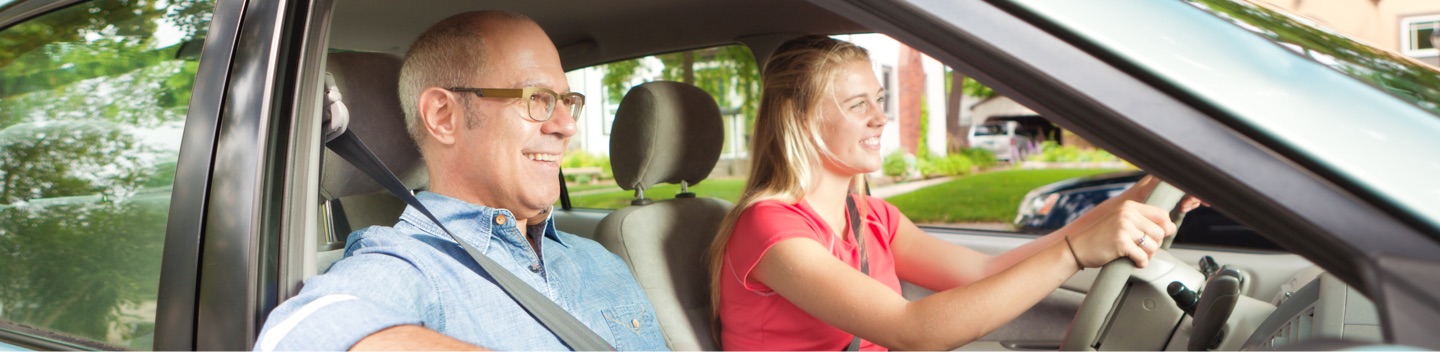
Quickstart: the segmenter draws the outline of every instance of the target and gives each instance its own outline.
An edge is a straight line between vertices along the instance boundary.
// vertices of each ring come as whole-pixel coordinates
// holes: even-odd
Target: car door
[[[1116,52],[1146,52],[1143,44],[1108,49],[1082,33],[1066,26],[1089,18],[1113,24],[1153,16],[1190,16],[1186,3],[1155,2],[1143,10],[1126,7],[1092,7],[1083,14],[1056,2],[965,2],[911,1],[900,5],[867,1],[850,1],[829,8],[897,38],[1011,96],[1063,126],[1184,189],[1206,198],[1223,212],[1344,280],[1377,301],[1389,341],[1432,347],[1437,343],[1434,336],[1412,328],[1440,316],[1430,294],[1408,288],[1424,278],[1415,271],[1435,265],[1415,258],[1434,258],[1436,243],[1408,212],[1390,210],[1390,205],[1355,200],[1353,181],[1333,176],[1296,154],[1294,147],[1264,136],[1253,127],[1237,123],[1166,79],[1163,67],[1139,67]],[[1214,41],[1202,51],[1231,52],[1234,41]],[[1243,33],[1238,27],[1184,28],[1201,32],[1216,30]],[[1289,53],[1273,44],[1263,50]],[[1391,101],[1375,101],[1376,106],[1398,105]],[[1195,21],[1208,27],[1221,22]],[[1375,241],[1377,233],[1384,233],[1384,241]],[[1188,46],[1177,42],[1166,49]],[[1391,279],[1377,281],[1370,274]]]
[[[296,79],[301,71],[317,72],[323,33],[306,30],[321,13],[312,2],[242,1],[172,1],[159,4],[119,0],[65,1],[31,0],[0,4],[0,35],[6,58],[0,65],[0,78],[5,144],[4,178],[15,185],[7,195],[0,224],[0,266],[6,270],[0,292],[0,345],[40,349],[250,350],[265,312],[302,277],[301,261],[279,260],[282,247],[306,246],[314,219],[315,188],[307,181],[318,171],[319,75]]]

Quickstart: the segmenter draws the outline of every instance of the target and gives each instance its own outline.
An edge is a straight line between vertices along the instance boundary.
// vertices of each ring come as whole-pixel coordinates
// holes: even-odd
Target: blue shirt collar
[[[440,194],[426,191],[418,193],[415,197],[454,235],[481,246],[488,245],[492,236],[503,236],[502,233],[518,233],[518,231],[495,231],[497,226],[514,226],[515,215],[507,209],[499,209],[473,204]],[[413,207],[407,207],[400,219],[432,234],[445,237],[445,232],[417,209]],[[543,230],[543,236],[565,247],[570,247],[558,234],[554,224],[553,211],[548,213],[543,223],[528,225],[527,231]],[[497,215],[505,217],[505,224],[496,224]],[[525,241],[525,238],[504,238],[508,241]]]

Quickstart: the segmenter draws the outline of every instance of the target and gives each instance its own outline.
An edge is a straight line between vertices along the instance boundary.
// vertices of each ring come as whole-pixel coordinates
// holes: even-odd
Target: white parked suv
[[[1010,161],[1021,160],[1031,152],[1029,136],[1017,133],[1020,127],[1019,121],[991,121],[982,124],[973,126],[969,132],[968,138],[971,148],[982,148],[991,151],[997,159]]]

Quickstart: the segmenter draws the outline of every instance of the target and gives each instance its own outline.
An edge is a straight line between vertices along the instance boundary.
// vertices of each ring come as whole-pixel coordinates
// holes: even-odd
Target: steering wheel
[[[1134,263],[1127,258],[1122,257],[1104,265],[1094,280],[1091,287],[1082,302],[1061,344],[1061,350],[1095,351],[1103,328],[1107,325],[1127,282],[1135,269]],[[1174,208],[1178,208],[1178,204],[1185,196],[1184,192],[1165,182],[1160,182],[1144,203],[1158,207],[1174,215]],[[1161,245],[1160,250],[1168,249],[1174,237],[1168,237]]]

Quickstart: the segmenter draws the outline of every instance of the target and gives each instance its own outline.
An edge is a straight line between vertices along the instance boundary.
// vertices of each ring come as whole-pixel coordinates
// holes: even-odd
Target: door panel
[[[1070,322],[1099,270],[1087,269],[1073,276],[1045,299],[1019,317],[978,340],[960,349],[969,350],[1055,349],[1067,330]],[[1245,294],[1262,301],[1271,301],[1279,292],[1284,283],[1299,275],[1315,274],[1314,265],[1300,256],[1287,253],[1233,250],[1212,247],[1176,246],[1169,252],[1194,268],[1201,257],[1209,255],[1222,265],[1230,265],[1247,274]],[[931,235],[951,243],[960,245],[993,255],[1012,249],[1029,241],[1032,237],[1001,232],[946,229],[927,229]],[[920,299],[934,292],[907,282],[902,284],[903,295],[910,300]]]

